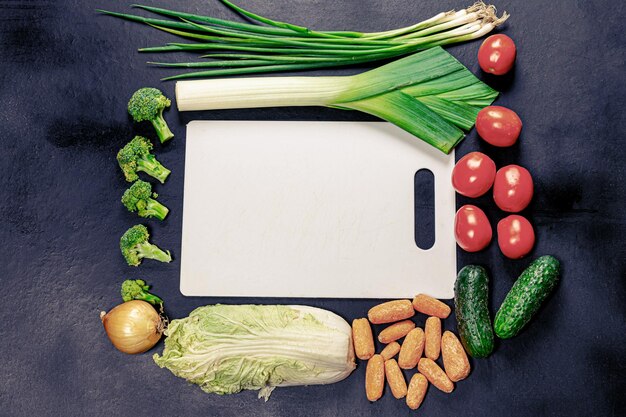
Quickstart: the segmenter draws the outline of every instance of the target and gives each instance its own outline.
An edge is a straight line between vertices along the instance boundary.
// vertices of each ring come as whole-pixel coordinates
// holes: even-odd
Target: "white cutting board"
[[[180,292],[188,296],[383,298],[409,297],[421,292],[440,298],[452,298],[456,269],[456,251],[453,233],[455,198],[450,179],[455,156],[444,154],[389,123],[372,122],[234,121],[194,121],[187,126]],[[414,178],[417,171],[424,168],[432,170],[435,180],[435,244],[428,250],[419,249],[415,243]]]

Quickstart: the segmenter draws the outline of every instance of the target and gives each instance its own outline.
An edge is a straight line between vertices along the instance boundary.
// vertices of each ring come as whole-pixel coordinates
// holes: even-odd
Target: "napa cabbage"
[[[261,305],[222,305],[218,304],[196,308],[188,317],[171,321],[165,332],[166,338],[164,352],[153,356],[157,366],[169,369],[173,374],[200,386],[207,393],[230,394],[245,390],[259,390],[259,398],[268,399],[274,387],[301,385],[328,384],[343,380],[354,370],[355,366],[350,324],[331,311],[305,306]]]

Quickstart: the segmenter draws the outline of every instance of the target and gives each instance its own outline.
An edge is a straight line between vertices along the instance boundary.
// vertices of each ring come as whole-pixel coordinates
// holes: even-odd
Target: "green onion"
[[[166,18],[160,19],[100,10],[101,13],[145,24],[151,27],[192,41],[191,43],[173,42],[166,45],[141,48],[140,52],[157,52],[188,51],[202,53],[200,62],[149,62],[149,64],[170,68],[220,68],[216,70],[190,72],[173,76],[165,79],[209,77],[312,69],[343,66],[390,59],[438,46],[467,41],[481,37],[505,21],[509,15],[505,12],[501,17],[497,17],[495,7],[479,2],[463,10],[443,12],[423,21],[407,27],[375,33],[366,33],[351,31],[318,31],[257,15],[226,0],[219,0],[252,23],[236,22],[207,16],[142,5],[134,6]]]
[[[445,153],[449,153],[464,136],[463,130],[468,130],[472,127],[481,108],[492,103],[498,93],[479,80],[455,58],[440,47],[434,47],[360,74],[349,76],[285,77],[266,77],[185,81],[178,82],[176,86],[177,107],[181,111],[291,106],[321,106],[360,111],[374,115],[397,125]],[[203,72],[215,75],[225,70],[212,70]],[[296,66],[299,64],[275,64],[281,66]]]

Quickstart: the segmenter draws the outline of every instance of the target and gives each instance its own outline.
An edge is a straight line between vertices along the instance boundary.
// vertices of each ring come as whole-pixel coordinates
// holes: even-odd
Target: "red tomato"
[[[507,257],[511,259],[518,259],[523,257],[529,253],[534,245],[535,241],[535,236],[533,228],[530,222],[525,218],[519,215],[510,215],[500,221],[497,226],[498,244],[502,253]]]
[[[458,193],[465,196],[473,198],[478,197],[484,194],[490,189],[493,184],[496,172],[496,166],[492,159],[480,152],[471,152],[460,159],[453,169],[452,176],[452,182],[453,186]]]
[[[510,71],[514,64],[516,56],[516,48],[515,44],[511,38],[502,34],[496,34],[488,37],[481,45],[478,52],[478,61],[480,66],[483,71],[497,75],[502,75]]]
[[[502,168],[497,171],[494,183],[493,192],[494,201],[499,208],[504,211],[514,213],[518,212],[526,208],[532,199],[534,187],[532,178],[527,169],[517,165],[509,165]]]
[[[489,106],[484,108],[478,113],[476,121],[476,128],[478,133],[485,141],[494,146],[501,147],[507,147],[515,144],[520,134],[522,127],[522,122],[518,115],[513,111],[507,108],[500,106]]]
[[[467,252],[476,252],[482,250],[490,243],[492,236],[492,228],[484,212],[478,207],[471,205],[463,205],[457,212],[455,216],[455,238],[459,246]]]

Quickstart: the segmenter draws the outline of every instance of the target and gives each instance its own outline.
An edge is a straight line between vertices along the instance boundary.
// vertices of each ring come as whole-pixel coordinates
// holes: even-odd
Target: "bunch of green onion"
[[[100,10],[102,13],[146,24],[157,29],[196,41],[192,43],[170,43],[164,46],[141,48],[141,52],[189,51],[202,53],[202,60],[197,62],[148,62],[158,66],[178,68],[202,68],[203,70],[184,73],[165,78],[166,80],[173,79],[302,70],[350,65],[388,59],[443,45],[476,39],[490,32],[508,18],[506,11],[501,17],[497,17],[495,7],[479,2],[463,10],[443,12],[423,21],[407,27],[382,32],[368,33],[349,31],[315,31],[304,27],[277,21],[252,13],[226,0],[220,1],[254,23],[245,23],[142,5],[136,7],[170,18],[158,19]]]
[[[176,100],[179,111],[286,106],[323,106],[335,108],[357,110],[374,115],[397,125],[445,153],[449,153],[464,136],[463,130],[469,130],[473,125],[480,110],[492,103],[498,93],[479,80],[455,58],[440,47],[434,47],[360,74],[348,76],[270,77],[237,78],[185,81],[178,82],[176,86]]]

